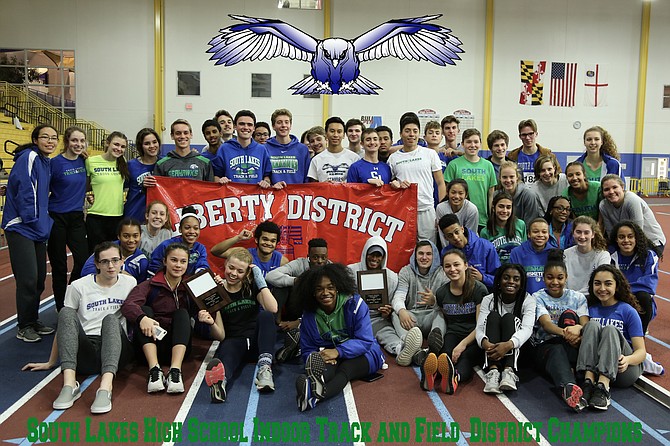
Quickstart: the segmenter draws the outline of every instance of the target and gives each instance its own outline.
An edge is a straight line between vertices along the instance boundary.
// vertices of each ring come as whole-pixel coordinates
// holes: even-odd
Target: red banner
[[[292,260],[307,255],[307,242],[313,238],[324,238],[328,243],[329,259],[347,264],[359,262],[362,248],[367,240],[373,235],[381,236],[387,242],[389,255],[387,265],[396,272],[408,262],[415,245],[416,235],[416,218],[417,188],[415,184],[405,190],[394,190],[387,185],[380,188],[365,184],[341,184],[315,183],[290,185],[281,190],[262,189],[256,185],[233,183],[227,185],[184,179],[157,177],[157,186],[148,189],[148,202],[159,198],[168,205],[173,223],[173,230],[177,230],[182,208],[188,205],[195,206],[200,220],[201,233],[199,241],[209,249],[217,243],[238,234],[244,229],[253,230],[258,223],[270,219],[281,227],[282,233],[277,249]],[[212,268],[222,270],[223,261],[210,255],[208,259]],[[254,247],[254,241],[250,240],[246,247]]]

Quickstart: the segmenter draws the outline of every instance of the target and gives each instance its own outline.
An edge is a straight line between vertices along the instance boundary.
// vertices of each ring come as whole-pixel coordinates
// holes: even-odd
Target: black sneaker
[[[205,378],[206,383],[210,388],[211,403],[223,403],[226,399],[226,385],[225,370],[223,364],[218,358],[213,358],[208,364],[206,369]]]
[[[296,399],[298,408],[301,411],[305,411],[309,409],[313,409],[317,405],[318,399],[313,394],[313,382],[306,375],[302,374],[297,377],[296,382],[296,387],[297,395]]]
[[[590,379],[586,379],[581,387],[583,394],[582,398],[585,400],[586,406],[584,407],[588,407],[590,405],[590,401],[592,397],[595,387],[593,383]]]
[[[326,363],[318,352],[313,352],[307,357],[305,368],[307,376],[310,380],[313,386],[313,396],[319,399],[323,399],[325,394],[325,381],[323,375],[326,367]]]
[[[429,353],[427,349],[420,349],[418,352],[413,355],[412,360],[413,365],[419,366],[420,367],[424,362]]]
[[[440,329],[441,328],[434,328],[429,334],[427,339],[430,353],[434,353],[436,356],[439,355],[442,349],[444,341],[444,337]]]
[[[577,412],[581,412],[585,405],[585,401],[583,398],[583,390],[576,384],[572,383],[568,383],[563,386],[562,393],[563,400],[565,401],[568,406]]]
[[[284,346],[277,351],[275,357],[278,363],[282,363],[287,361],[300,355],[300,328],[294,328],[287,331],[284,336]]]
[[[36,331],[38,335],[42,336],[49,335],[55,333],[55,329],[49,326],[47,326],[43,324],[38,320],[33,325],[34,330]]]
[[[17,331],[16,338],[25,342],[32,343],[38,342],[42,340],[41,336],[37,333],[33,326],[27,326],[24,328],[19,328]]]
[[[610,395],[610,391],[606,389],[603,383],[598,382],[594,387],[593,394],[590,400],[589,405],[594,408],[600,410],[607,410],[610,405],[611,401]]]

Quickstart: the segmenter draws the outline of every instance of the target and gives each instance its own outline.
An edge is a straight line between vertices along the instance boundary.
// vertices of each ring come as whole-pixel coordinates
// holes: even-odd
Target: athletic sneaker
[[[312,390],[313,396],[319,399],[323,399],[325,394],[325,381],[323,375],[326,367],[326,363],[318,352],[313,352],[307,358],[305,366],[306,373],[312,384]]]
[[[397,364],[401,366],[409,366],[415,353],[420,350],[423,340],[423,336],[419,327],[413,327],[408,332],[405,338],[404,346],[398,355],[396,359]]]
[[[226,385],[225,370],[223,364],[218,358],[214,358],[208,363],[205,374],[205,379],[206,383],[210,388],[211,403],[223,403],[226,399]]]
[[[63,387],[59,395],[52,405],[53,409],[60,410],[64,410],[69,408],[73,406],[74,401],[75,401],[81,397],[80,389],[80,385],[76,381],[74,389],[72,386],[66,385]]]
[[[184,383],[183,383],[181,370],[177,368],[171,368],[168,373],[167,382],[168,383],[167,388],[167,393],[184,393]]]
[[[664,375],[664,367],[660,363],[653,361],[652,355],[649,353],[647,353],[644,361],[643,362],[643,373],[653,375],[659,376]]]
[[[149,370],[149,374],[148,383],[147,389],[148,393],[153,393],[163,391],[165,388],[165,379],[162,371],[158,365],[156,365]]]
[[[429,391],[434,390],[434,386],[438,368],[438,359],[436,355],[432,353],[428,353],[420,367],[421,372],[421,376],[420,385],[423,390]]]
[[[54,333],[55,333],[55,329],[49,326],[42,324],[39,320],[34,323],[33,322],[33,327],[37,334],[41,336],[50,335]]]
[[[412,364],[421,367],[429,353],[428,349],[422,348],[413,355],[412,360]]]
[[[571,408],[577,412],[581,412],[581,411],[585,405],[585,401],[583,397],[583,390],[576,384],[572,383],[568,383],[563,386],[562,396],[567,405]]]
[[[611,402],[610,391],[606,389],[604,383],[598,382],[593,390],[593,394],[591,398],[589,403],[590,407],[601,410],[607,410]]]
[[[267,365],[260,366],[256,375],[255,384],[257,387],[258,391],[263,393],[267,392],[271,392],[275,390],[275,385],[273,380],[273,376],[271,367]]]
[[[453,394],[456,390],[458,386],[458,374],[449,355],[442,353],[438,358],[438,371],[441,375],[441,388],[444,393],[449,394]]]
[[[434,353],[435,355],[439,355],[442,349],[444,341],[444,337],[440,329],[441,328],[434,328],[429,334],[427,339],[430,353]]]
[[[112,409],[111,394],[109,391],[102,389],[98,389],[96,393],[96,397],[90,409],[92,414],[102,414],[110,412]]]
[[[27,326],[24,328],[19,328],[17,331],[16,338],[21,340],[25,342],[32,343],[38,342],[42,340],[41,336],[38,334],[32,326]]]
[[[590,401],[595,387],[593,383],[590,379],[585,379],[581,388],[583,392],[582,398],[584,401],[584,408],[588,407],[590,405]]]
[[[278,363],[282,363],[288,360],[300,356],[300,332],[299,328],[294,328],[287,331],[284,335],[284,346],[277,351],[275,357]]]
[[[298,408],[301,411],[305,411],[309,409],[313,409],[316,405],[319,400],[313,394],[313,383],[310,378],[303,374],[302,374],[297,377],[296,382],[296,387],[297,395],[296,399]]]
[[[513,369],[508,367],[502,371],[500,379],[500,384],[499,389],[502,391],[506,391],[517,390],[517,386],[516,384],[519,380]]]
[[[484,393],[493,394],[498,394],[502,393],[500,383],[500,374],[497,368],[491,368],[485,375],[485,385],[483,391]]]

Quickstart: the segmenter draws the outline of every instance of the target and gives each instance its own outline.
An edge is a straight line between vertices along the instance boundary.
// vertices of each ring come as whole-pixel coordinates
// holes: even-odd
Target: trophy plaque
[[[216,283],[211,269],[205,269],[184,280],[185,287],[190,296],[200,309],[206,310],[212,314],[229,304],[231,300],[224,287]]]
[[[377,309],[381,306],[389,304],[386,269],[380,270],[357,271],[357,275],[358,287],[359,293],[370,309]]]

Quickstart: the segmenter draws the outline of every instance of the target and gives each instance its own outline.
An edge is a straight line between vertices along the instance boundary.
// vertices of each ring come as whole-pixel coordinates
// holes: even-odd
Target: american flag
[[[575,104],[575,95],[577,71],[577,63],[562,63],[552,62],[551,77],[551,81],[550,86],[551,90],[550,97],[550,105],[554,106],[573,107]]]

